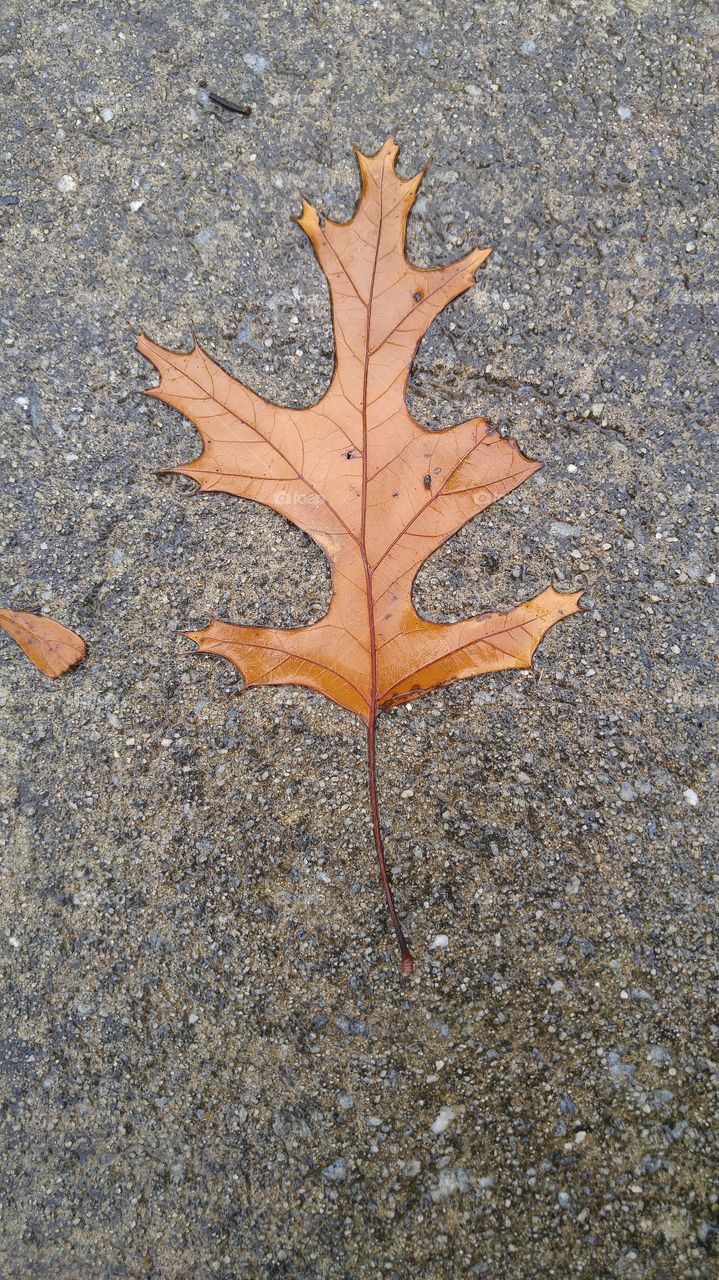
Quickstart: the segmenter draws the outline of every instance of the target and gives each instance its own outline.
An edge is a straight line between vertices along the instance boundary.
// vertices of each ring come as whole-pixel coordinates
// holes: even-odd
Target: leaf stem
[[[381,878],[390,915],[401,951],[402,963],[401,970],[403,975],[411,975],[414,970],[413,958],[406,941],[395,905],[385,861],[380,823],[377,789],[375,740],[376,736],[376,713],[370,715],[367,732],[369,787],[375,845]]]

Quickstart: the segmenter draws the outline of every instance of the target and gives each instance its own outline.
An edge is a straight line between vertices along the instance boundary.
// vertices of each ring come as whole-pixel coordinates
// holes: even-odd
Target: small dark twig
[[[240,106],[215,94],[210,92],[208,95],[210,101],[214,104],[234,113],[249,116],[253,113],[250,106]]]

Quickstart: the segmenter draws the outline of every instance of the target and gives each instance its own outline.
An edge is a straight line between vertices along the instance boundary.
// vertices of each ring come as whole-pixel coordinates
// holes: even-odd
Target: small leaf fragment
[[[0,609],[0,627],[20,646],[27,656],[42,673],[52,678],[62,675],[82,659],[87,651],[85,641],[77,634],[52,618],[26,611]]]

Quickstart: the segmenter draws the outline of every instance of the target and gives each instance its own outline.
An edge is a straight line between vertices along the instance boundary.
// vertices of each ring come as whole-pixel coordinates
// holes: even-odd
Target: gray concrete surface
[[[40,605],[87,636],[91,655],[74,674],[51,684],[3,639],[2,962],[2,1277],[313,1280],[583,1277],[675,1280],[716,1275],[712,1122],[713,908],[712,674],[716,636],[710,479],[716,448],[716,157],[711,148],[719,19],[705,3],[304,3],[6,3],[1,25],[3,303],[3,603]],[[275,514],[226,497],[186,500],[182,484],[152,474],[195,453],[195,431],[174,412],[139,396],[153,375],[133,351],[135,331],[186,348],[193,329],[216,358],[265,395],[303,405],[319,395],[333,366],[326,289],[306,239],[289,220],[303,192],[335,217],[350,215],[358,185],[350,141],[372,151],[395,129],[405,173],[434,157],[409,234],[418,263],[444,262],[478,242],[498,246],[477,287],[436,322],[419,351],[411,408],[429,426],[484,412],[546,468],[431,559],[416,588],[421,608],[440,618],[509,605],[547,584],[591,586],[590,609],[545,640],[534,671],[470,681],[386,716],[379,732],[384,819],[399,903],[418,959],[415,980],[402,984],[373,861],[360,728],[344,713],[304,690],[239,692],[231,667],[194,656],[179,631],[220,618],[296,625],[322,615],[329,585],[321,553]],[[203,85],[254,107],[249,120],[209,108]]]

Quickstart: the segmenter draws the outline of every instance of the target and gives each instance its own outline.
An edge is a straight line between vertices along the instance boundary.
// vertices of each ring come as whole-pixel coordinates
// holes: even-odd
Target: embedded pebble
[[[431,1198],[436,1204],[457,1193],[462,1193],[468,1191],[470,1185],[469,1178],[465,1169],[461,1168],[441,1170],[436,1184],[429,1189]]]
[[[339,1157],[330,1164],[322,1169],[322,1173],[326,1180],[335,1183],[341,1182],[346,1179],[348,1170],[345,1157]]]
[[[259,55],[252,53],[247,53],[243,55],[243,60],[250,69],[257,74],[261,75],[269,68],[270,64],[267,59]]]
[[[441,1135],[456,1117],[454,1109],[450,1106],[443,1106],[440,1110],[437,1116],[430,1126],[432,1132],[436,1135]]]
[[[650,1045],[647,1050],[647,1054],[650,1060],[656,1065],[663,1065],[671,1062],[671,1054],[663,1046],[657,1045]]]
[[[581,531],[574,526],[564,522],[556,521],[550,523],[549,530],[550,536],[565,539],[579,536]]]

